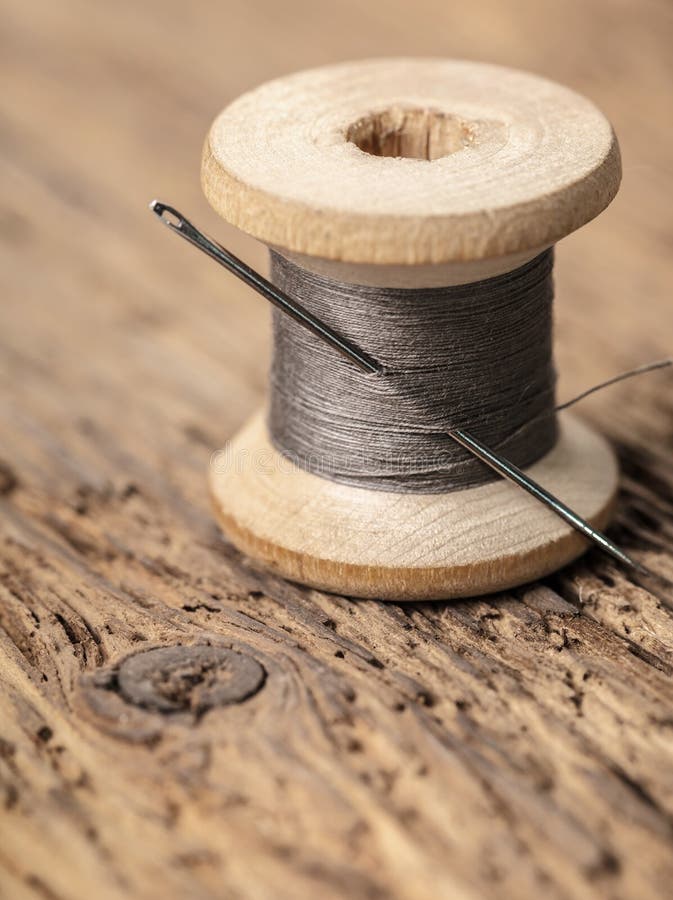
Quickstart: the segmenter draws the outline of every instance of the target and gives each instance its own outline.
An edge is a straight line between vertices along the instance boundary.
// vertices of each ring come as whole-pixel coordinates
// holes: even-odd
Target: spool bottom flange
[[[515,486],[500,479],[478,487],[444,494],[399,493],[367,490],[333,482],[298,468],[272,447],[261,411],[211,461],[209,480],[215,510],[223,531],[238,549],[289,580],[335,593],[364,598],[404,601],[473,597],[510,588],[547,575],[583,554],[589,542],[541,504]],[[606,526],[614,509],[618,482],[617,458],[605,439],[568,413],[560,415],[560,436],[553,450],[525,471],[599,529]]]

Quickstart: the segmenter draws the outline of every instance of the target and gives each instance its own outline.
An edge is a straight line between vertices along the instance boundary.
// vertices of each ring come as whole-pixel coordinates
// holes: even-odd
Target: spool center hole
[[[475,126],[455,116],[431,109],[393,107],[363,117],[350,125],[346,132],[346,139],[354,144],[362,151],[373,156],[418,159],[431,161],[454,153],[471,144],[475,138]]]

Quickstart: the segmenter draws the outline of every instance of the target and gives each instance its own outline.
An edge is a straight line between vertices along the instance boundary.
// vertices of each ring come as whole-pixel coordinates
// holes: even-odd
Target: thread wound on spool
[[[526,376],[517,349],[506,352],[507,307],[482,308],[480,335],[456,360],[434,346],[448,331],[438,320],[419,329],[413,308],[408,322],[389,323],[380,294],[393,284],[422,305],[428,290],[495,277],[522,264],[596,216],[616,194],[620,176],[619,149],[609,122],[590,102],[567,89],[523,72],[473,62],[407,58],[367,60],[298,73],[263,85],[238,99],[216,118],[203,149],[202,182],[208,200],[226,220],[310,271],[327,277],[311,295],[307,279],[287,266],[275,279],[337,332],[390,370],[384,377],[368,376],[311,338],[286,372],[288,338],[277,340],[274,382],[268,426],[257,417],[231,441],[231,460],[241,458],[241,465],[210,469],[211,488],[220,522],[238,547],[291,579],[339,593],[404,600],[464,596],[497,590],[546,574],[579,554],[584,546],[570,523],[470,462],[442,432],[455,425],[514,462],[593,526],[603,527],[613,507],[617,481],[616,461],[606,442],[569,416],[555,424],[550,339],[551,281],[527,314],[549,319],[540,329],[528,321],[517,326],[537,359]],[[392,431],[400,431],[397,464],[390,467]],[[410,451],[415,444],[422,465],[408,472]],[[401,357],[409,343],[417,349],[415,364]],[[487,402],[499,395],[504,417]],[[339,419],[349,406],[354,414],[348,423]],[[472,470],[458,488],[463,464]],[[400,400],[402,381],[414,388]],[[410,343],[403,324],[419,333]],[[284,466],[288,455],[301,464]],[[434,451],[441,442],[440,466]],[[354,464],[353,446],[362,454]]]
[[[553,250],[548,250],[509,273],[466,285],[415,290],[346,284],[306,270],[272,250],[271,267],[273,281],[332,327],[372,353],[386,367],[384,378],[364,377],[312,335],[281,314],[274,315],[274,354],[271,374],[270,437],[277,449],[304,469],[336,481],[370,489],[429,493],[454,491],[492,481],[492,473],[445,436],[447,431],[457,428],[472,430],[518,466],[529,466],[552,448],[557,436],[552,349]]]

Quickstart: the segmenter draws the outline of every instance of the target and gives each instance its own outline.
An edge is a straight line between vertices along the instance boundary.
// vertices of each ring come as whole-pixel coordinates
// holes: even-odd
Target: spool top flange
[[[498,66],[462,61],[402,58],[369,60],[309,70],[271,81],[237,99],[216,118],[205,145],[202,170],[203,189],[213,208],[229,222],[266,243],[297,254],[345,262],[417,266],[491,259],[540,250],[580,227],[606,207],[617,191],[621,174],[618,144],[608,121],[592,103],[571,90],[534,75]]]

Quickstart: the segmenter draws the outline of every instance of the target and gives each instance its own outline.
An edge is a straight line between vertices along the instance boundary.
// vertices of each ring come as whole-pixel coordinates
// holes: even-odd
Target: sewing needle
[[[364,371],[370,374],[383,374],[383,367],[372,359],[365,353],[340,336],[297,302],[223,247],[205,235],[197,229],[175,209],[154,199],[149,205],[163,223],[209,256],[303,326],[330,344]]]
[[[173,231],[194,245],[235,275],[300,324],[328,343],[368,374],[384,375],[384,366],[335,332],[296,301],[224,248],[198,230],[178,210],[154,199],[149,205],[151,210]],[[645,575],[657,576],[623,551],[612,541],[515,465],[489,448],[471,434],[462,429],[451,429],[447,435],[504,478],[527,492],[600,548],[622,563]]]

